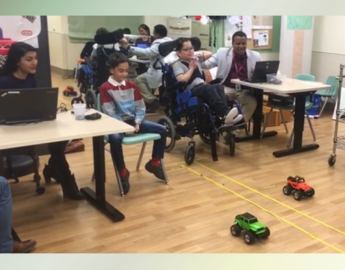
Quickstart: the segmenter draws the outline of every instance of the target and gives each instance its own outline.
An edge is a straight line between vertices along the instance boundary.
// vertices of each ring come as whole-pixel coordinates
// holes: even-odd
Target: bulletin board
[[[252,29],[252,38],[247,40],[249,41],[247,43],[247,48],[253,50],[263,50],[272,49],[273,31],[272,29]],[[261,39],[265,40],[265,36],[268,36],[266,37],[267,41],[267,46],[265,42],[264,45],[262,45],[260,43],[260,39]]]
[[[238,31],[242,31],[246,33],[248,38],[247,48],[254,50],[268,50],[272,49],[273,39],[273,16],[256,16],[232,15],[227,17],[229,18],[224,22],[224,46],[231,47],[232,42],[231,38],[234,33]]]

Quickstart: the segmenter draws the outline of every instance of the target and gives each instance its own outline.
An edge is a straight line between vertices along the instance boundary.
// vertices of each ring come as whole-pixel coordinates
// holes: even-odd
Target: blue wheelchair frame
[[[195,158],[195,145],[194,136],[198,135],[204,143],[211,146],[211,151],[213,162],[218,160],[216,143],[221,135],[226,132],[232,132],[238,129],[245,128],[245,123],[229,127],[223,126],[223,122],[213,113],[206,102],[197,97],[192,97],[191,91],[186,89],[186,84],[177,81],[171,68],[168,64],[164,64],[160,63],[162,68],[162,85],[160,88],[160,101],[165,107],[165,116],[161,117],[157,122],[166,126],[168,133],[168,137],[171,138],[171,143],[165,147],[165,152],[171,152],[175,146],[176,141],[186,137],[191,139],[185,151],[184,158],[187,165],[191,165]],[[229,146],[230,156],[234,156],[235,152],[235,136],[231,134],[229,142]],[[183,117],[187,123],[183,125],[176,125]],[[238,103],[234,101],[238,108],[241,114],[240,107]],[[216,80],[210,83],[213,84],[218,82]]]

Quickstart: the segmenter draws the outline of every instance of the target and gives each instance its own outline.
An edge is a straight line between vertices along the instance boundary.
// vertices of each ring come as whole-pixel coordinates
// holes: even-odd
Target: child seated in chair
[[[202,98],[210,107],[215,112],[217,116],[224,120],[224,125],[231,126],[241,121],[243,118],[236,107],[229,109],[227,105],[227,100],[225,94],[223,85],[219,84],[212,85],[205,82],[203,78],[200,62],[204,61],[201,56],[199,58],[195,56],[193,47],[190,39],[186,38],[181,38],[177,40],[176,49],[176,53],[179,59],[171,65],[177,81],[187,82],[186,89],[191,91],[192,95],[193,96]]]
[[[136,84],[127,80],[129,69],[129,61],[127,57],[120,53],[114,53],[108,63],[111,75],[107,82],[103,83],[100,88],[100,99],[102,108],[105,113],[121,121],[128,122],[133,122],[135,128],[134,133],[155,133],[161,135],[160,139],[154,141],[152,155],[152,159],[146,163],[145,168],[147,171],[153,174],[159,179],[165,181],[165,178],[161,162],[164,156],[164,151],[166,143],[166,135],[167,131],[164,126],[156,123],[145,120],[145,104],[141,94]],[[113,134],[109,136],[109,141],[111,148],[111,153],[116,167],[119,173],[125,194],[129,193],[130,187],[129,178],[130,174],[125,165],[122,147],[122,139],[127,134]]]

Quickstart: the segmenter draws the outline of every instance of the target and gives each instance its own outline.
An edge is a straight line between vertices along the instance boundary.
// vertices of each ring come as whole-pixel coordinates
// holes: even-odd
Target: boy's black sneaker
[[[146,163],[145,168],[147,171],[153,174],[159,179],[165,181],[166,181],[163,169],[161,164],[158,166],[156,166],[152,164],[152,160],[150,160],[150,161]]]

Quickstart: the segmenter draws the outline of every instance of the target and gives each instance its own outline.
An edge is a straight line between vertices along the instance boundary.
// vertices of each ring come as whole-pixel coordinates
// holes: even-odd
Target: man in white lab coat
[[[230,81],[233,79],[250,80],[252,76],[257,61],[263,61],[259,53],[246,48],[247,44],[247,37],[245,33],[241,31],[237,31],[232,37],[232,48],[219,48],[216,54],[202,64],[202,68],[210,69],[216,67],[217,67],[217,78],[222,79],[222,84],[224,85],[225,93],[229,98],[231,100],[237,100],[241,106],[243,115],[246,122],[251,118],[257,106],[257,102],[252,92],[247,89],[236,89],[235,85]]]
[[[153,68],[154,63],[159,59],[163,61],[163,57],[159,53],[159,44],[173,40],[167,36],[167,28],[163,25],[156,25],[153,32],[154,40],[150,47],[145,49],[136,47],[130,47],[126,39],[124,39],[120,42],[120,46],[128,51],[128,56],[135,55],[141,57],[147,57],[150,61],[150,65],[146,73],[142,74],[135,79],[135,83],[136,83],[143,97],[147,107],[146,110],[147,113],[152,113],[156,111],[160,106],[159,100],[153,95],[155,89],[161,86],[162,74],[161,69],[157,70]]]

